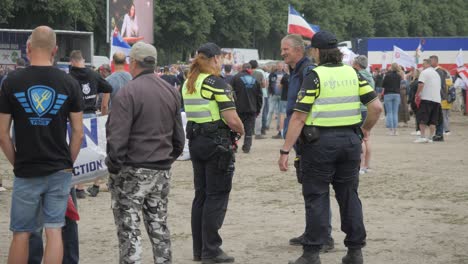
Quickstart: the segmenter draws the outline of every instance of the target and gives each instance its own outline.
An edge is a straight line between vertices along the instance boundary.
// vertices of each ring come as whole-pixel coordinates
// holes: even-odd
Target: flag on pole
[[[114,33],[111,40],[111,44],[110,55],[109,57],[112,62],[112,58],[115,52],[119,51],[123,52],[128,58],[131,48],[131,47],[128,43],[124,41],[118,32],[114,32]]]
[[[421,39],[420,41],[417,48],[416,47],[415,60],[416,65],[420,64],[419,63],[419,58],[420,58],[423,51],[422,43]]]
[[[353,52],[353,51],[346,47],[339,47],[339,49],[343,55],[342,62],[348,65],[352,66],[354,59],[354,58],[358,56],[358,55]]]
[[[387,57],[386,52],[383,52],[382,57],[382,64],[381,68],[382,70],[386,70],[387,68]]]
[[[463,53],[462,49],[460,49],[457,55],[456,59],[456,63],[457,67],[463,67],[464,65]]]
[[[288,25],[288,34],[298,34],[302,36],[310,39],[316,33],[305,19],[290,5],[289,4]]]
[[[310,26],[315,33],[319,32],[320,30],[320,26],[318,25],[311,24],[309,23]]]
[[[413,58],[404,51],[398,47],[397,46],[393,46],[394,50],[393,51],[393,62],[404,67],[412,67],[416,68],[417,67]]]

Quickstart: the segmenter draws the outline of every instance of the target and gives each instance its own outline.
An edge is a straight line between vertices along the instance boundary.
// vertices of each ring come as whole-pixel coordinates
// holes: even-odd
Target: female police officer
[[[237,114],[230,87],[224,81],[219,75],[221,70],[221,50],[215,43],[206,43],[199,48],[196,56],[190,68],[187,81],[183,84],[182,93],[184,105],[188,121],[187,128],[187,136],[194,174],[195,197],[193,201],[191,223],[192,227],[193,247],[194,260],[204,263],[215,263],[234,262],[234,258],[227,255],[221,249],[222,240],[218,232],[222,225],[226,212],[234,169],[234,154],[231,137],[232,132],[244,135],[244,129],[241,121]]]

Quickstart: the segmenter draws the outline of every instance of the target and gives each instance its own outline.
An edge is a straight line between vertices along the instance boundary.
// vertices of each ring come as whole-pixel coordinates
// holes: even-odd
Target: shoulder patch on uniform
[[[301,101],[306,95],[306,89],[302,88],[299,90],[299,92],[297,98],[298,101]]]

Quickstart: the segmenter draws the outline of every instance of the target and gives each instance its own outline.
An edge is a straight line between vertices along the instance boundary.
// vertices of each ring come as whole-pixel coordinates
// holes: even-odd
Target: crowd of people
[[[422,68],[405,68],[395,63],[391,64],[390,70],[375,68],[373,73],[376,89],[384,103],[385,109],[385,119],[388,130],[387,135],[398,136],[398,127],[408,127],[408,122],[412,115],[415,121],[415,131],[410,134],[417,136],[416,143],[424,143],[436,141],[440,142],[444,142],[444,136],[448,136],[451,134],[450,127],[450,114],[452,109],[466,115],[466,91],[468,84],[462,79],[458,73],[452,76],[448,70],[440,66],[436,55],[432,55],[422,63]],[[421,123],[429,127],[433,126],[433,131],[426,135],[421,135]],[[434,70],[438,75],[438,77],[434,75]]]
[[[154,263],[172,263],[171,239],[167,223],[167,208],[172,166],[176,159],[191,160],[193,166],[194,192],[191,215],[193,247],[193,260],[205,263],[230,263],[236,260],[222,249],[222,239],[219,233],[226,214],[235,168],[238,138],[243,137],[242,153],[249,154],[256,140],[265,139],[266,130],[274,130],[272,138],[284,140],[278,159],[279,171],[287,171],[290,151],[294,151],[294,165],[298,183],[302,185],[305,207],[305,229],[300,235],[289,240],[290,245],[303,246],[303,254],[290,264],[320,264],[320,255],[334,248],[332,233],[329,185],[333,185],[340,210],[341,228],[346,234],[345,245],[348,249],[342,264],[363,264],[362,248],[366,243],[366,234],[358,191],[359,175],[370,171],[371,148],[370,133],[384,108],[388,135],[397,136],[399,122],[407,123],[411,112],[416,116],[417,143],[441,141],[450,133],[451,86],[460,87],[466,96],[466,86],[460,78],[453,81],[447,71],[439,67],[436,55],[423,62],[423,70],[415,69],[406,72],[395,63],[388,71],[375,68],[371,74],[366,56],[357,56],[351,65],[343,64],[336,37],[331,32],[321,31],[313,36],[307,48],[300,35],[287,35],[281,41],[281,54],[283,61],[261,66],[255,60],[239,65],[223,65],[221,49],[214,43],[206,43],[199,47],[191,64],[157,67],[157,52],[154,46],[141,42],[134,44],[128,56],[120,52],[113,54],[114,72],[106,64],[94,71],[86,67],[81,52],[76,50],[70,53],[70,74],[65,73],[52,65],[57,51],[55,32],[50,28],[42,25],[34,29],[27,43],[29,66],[19,65],[18,69],[1,78],[0,103],[0,146],[14,169],[10,230],[14,232],[7,263],[78,263],[79,257],[77,198],[97,197],[101,182],[95,181],[86,191],[82,185],[71,186],[73,164],[79,153],[83,136],[83,118],[94,118],[100,115],[109,115],[106,126],[108,183],[119,245],[119,263],[141,263],[141,214],[152,245]],[[67,122],[71,124],[71,139],[66,140]],[[44,252],[42,237],[44,228],[47,241]],[[14,139],[10,134],[12,120],[14,124]],[[0,180],[0,192],[4,190]]]

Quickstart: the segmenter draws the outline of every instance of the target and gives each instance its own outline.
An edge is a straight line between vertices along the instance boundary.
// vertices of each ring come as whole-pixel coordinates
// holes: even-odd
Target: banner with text
[[[105,125],[107,120],[107,116],[100,116],[102,117],[83,119],[84,135],[80,152],[74,164],[73,170],[72,185],[80,183],[89,182],[99,178],[106,177],[108,174],[107,168],[105,164],[106,152],[106,136]],[[70,138],[71,129],[69,125],[68,134],[69,140]]]

